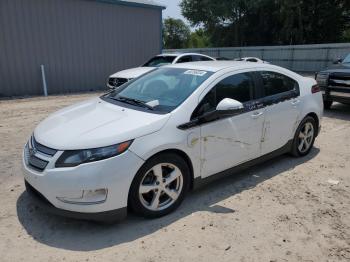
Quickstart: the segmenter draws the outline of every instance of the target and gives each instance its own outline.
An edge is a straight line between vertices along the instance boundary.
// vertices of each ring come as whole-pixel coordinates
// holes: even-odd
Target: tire
[[[128,202],[132,211],[138,215],[148,218],[155,218],[167,215],[179,207],[190,187],[190,169],[184,159],[179,155],[172,153],[164,153],[155,156],[146,161],[146,162],[137,173],[130,188]],[[175,177],[177,178],[172,181]]]
[[[333,101],[324,100],[323,102],[324,104],[324,109],[325,109],[329,110],[331,107],[333,103]]]
[[[308,155],[311,150],[314,144],[315,139],[317,134],[318,126],[317,128],[316,122],[314,118],[310,116],[306,116],[301,122],[299,126],[296,131],[293,141],[292,147],[291,154],[296,157],[302,157]],[[304,140],[304,142],[301,141]]]

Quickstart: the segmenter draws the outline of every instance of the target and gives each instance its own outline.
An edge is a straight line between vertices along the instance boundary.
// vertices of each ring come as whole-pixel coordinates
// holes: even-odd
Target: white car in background
[[[124,218],[129,210],[146,217],[158,217],[168,214],[178,207],[189,190],[222,175],[228,175],[278,155],[288,153],[301,158],[309,153],[319,132],[323,111],[322,94],[314,79],[304,77],[281,67],[266,64],[224,61],[176,64],[158,68],[102,96],[63,109],[51,115],[38,125],[25,147],[23,157],[24,176],[27,189],[48,210],[66,216],[87,219],[111,221]]]
[[[197,53],[171,53],[167,54],[161,54],[154,57],[149,60],[143,65],[140,67],[133,68],[120,71],[108,77],[107,86],[109,88],[115,88],[120,86],[125,83],[146,73],[154,69],[165,65],[182,63],[202,61],[215,61],[216,59],[209,56]]]
[[[236,61],[240,61],[249,62],[260,63],[264,63],[269,64],[269,62],[259,59],[261,58],[253,57],[243,57],[241,58],[237,58],[233,60]]]

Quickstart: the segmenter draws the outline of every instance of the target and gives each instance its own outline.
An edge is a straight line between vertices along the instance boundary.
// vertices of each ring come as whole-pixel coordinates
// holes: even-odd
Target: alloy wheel
[[[183,175],[179,168],[173,164],[167,163],[161,163],[156,165],[148,171],[145,174],[140,184],[139,189],[139,199],[143,206],[149,210],[154,211],[158,211],[163,210],[174,204],[179,197],[181,193],[183,186]]]
[[[310,148],[312,144],[314,137],[314,128],[312,123],[308,122],[306,122],[300,131],[299,136],[298,150],[302,153],[303,153],[307,152]]]

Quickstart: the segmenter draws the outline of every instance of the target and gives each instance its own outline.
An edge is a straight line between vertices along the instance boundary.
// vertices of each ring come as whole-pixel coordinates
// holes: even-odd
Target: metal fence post
[[[45,97],[48,96],[47,87],[47,85],[45,73],[45,69],[44,65],[41,65],[41,70],[42,80],[44,95]]]
[[[290,70],[294,70],[294,67],[293,69],[294,65],[294,56],[295,48],[293,47],[291,47],[291,51],[290,64]]]
[[[325,69],[327,66],[328,68],[329,58],[330,48],[328,47],[326,50],[326,58],[324,64]]]

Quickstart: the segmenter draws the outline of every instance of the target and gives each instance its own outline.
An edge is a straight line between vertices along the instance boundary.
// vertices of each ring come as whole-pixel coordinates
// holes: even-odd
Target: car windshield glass
[[[172,63],[176,57],[177,56],[158,56],[151,59],[142,66],[147,67],[158,67],[166,65]]]
[[[350,63],[350,54],[348,54],[345,58],[342,63]]]
[[[212,72],[200,70],[194,70],[175,68],[159,68],[136,79],[123,85],[122,87],[111,92],[105,95],[104,98],[134,105],[135,106],[142,107],[150,111],[170,112],[180,105],[184,101],[206,80],[213,74]]]

